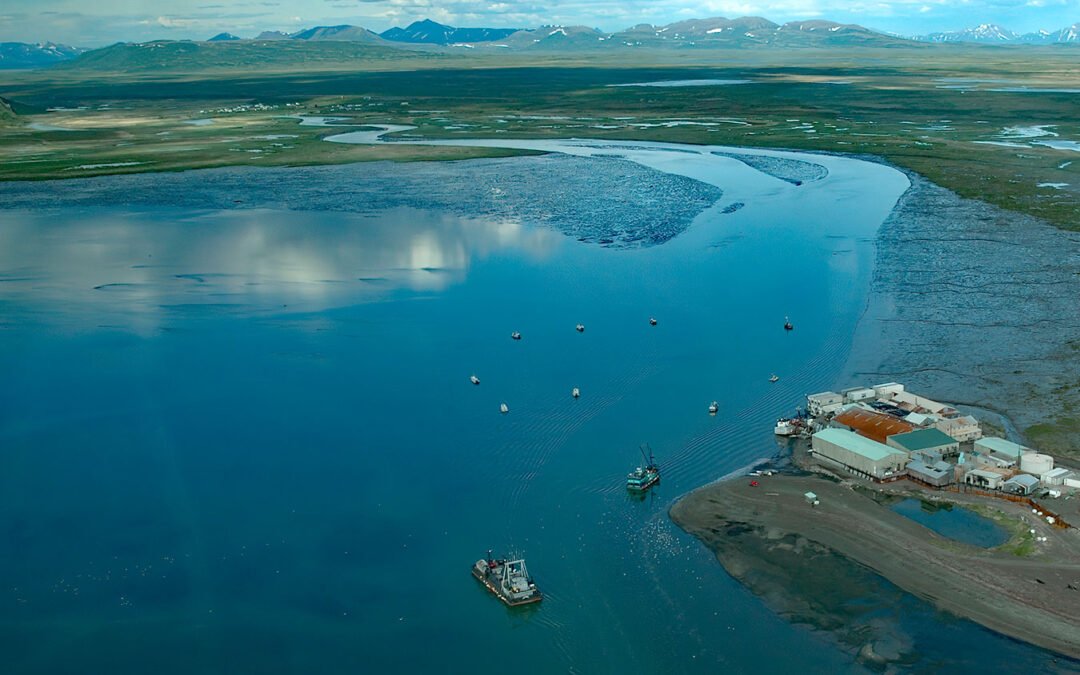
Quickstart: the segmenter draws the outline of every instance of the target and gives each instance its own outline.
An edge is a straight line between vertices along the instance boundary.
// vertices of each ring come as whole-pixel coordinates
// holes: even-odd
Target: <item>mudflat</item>
[[[745,534],[748,527],[766,539],[780,540],[791,534],[816,543],[877,572],[897,586],[935,604],[939,608],[974,621],[1000,633],[1073,657],[1080,656],[1080,531],[1061,530],[1027,517],[1039,537],[1047,537],[1030,556],[1019,556],[1002,549],[981,549],[944,537],[895,512],[854,489],[852,484],[811,476],[778,475],[758,478],[757,486],[741,478],[705,486],[687,495],[672,507],[670,515],[678,525],[710,547],[725,566],[725,548],[731,546],[732,534]],[[993,505],[1020,514],[1024,508],[1007,503]],[[808,491],[816,494],[820,503],[812,507],[803,495]]]

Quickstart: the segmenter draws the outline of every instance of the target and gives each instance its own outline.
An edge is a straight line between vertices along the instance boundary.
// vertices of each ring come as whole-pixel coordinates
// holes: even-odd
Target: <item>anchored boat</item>
[[[784,329],[788,331],[794,330],[793,329],[793,325],[790,320],[787,316],[785,318]]]
[[[470,378],[471,383],[475,385],[479,385],[480,381],[478,377],[474,375],[471,375]]]
[[[522,336],[520,332],[516,331],[512,332],[511,337],[514,340],[520,340]]]
[[[775,374],[772,374],[769,379],[769,381],[773,383],[777,382],[780,378]]]
[[[572,390],[572,397],[576,399],[580,397],[580,391],[578,387],[574,387]]]
[[[577,332],[582,333],[584,332],[585,328],[584,324],[580,323],[576,325],[576,328]]]
[[[714,415],[718,412],[718,401],[714,400],[708,407],[709,414]]]
[[[660,478],[659,466],[655,462],[651,449],[646,444],[639,449],[645,462],[644,467],[638,467],[627,476],[627,490],[634,492],[644,492],[659,482]],[[646,457],[645,449],[649,449]]]
[[[485,559],[477,560],[472,569],[472,575],[492,593],[509,606],[516,606],[534,603],[542,601],[542,594],[528,573],[524,559],[512,560],[493,558],[489,549]]]
[[[505,414],[509,413],[509,408],[507,404],[505,403],[501,403],[500,406],[500,413]]]
[[[650,317],[649,322],[651,326],[656,326],[657,324],[657,319],[653,318],[651,318]]]

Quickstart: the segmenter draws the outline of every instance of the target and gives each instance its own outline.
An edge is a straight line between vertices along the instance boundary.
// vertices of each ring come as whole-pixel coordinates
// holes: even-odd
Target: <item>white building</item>
[[[843,406],[844,400],[842,395],[834,392],[823,392],[807,396],[807,410],[809,415],[816,417],[836,412]]]
[[[973,417],[969,415],[947,419],[941,419],[933,423],[933,426],[952,437],[961,442],[972,441],[982,438],[982,430],[977,420]]]
[[[875,441],[845,429],[827,428],[813,435],[812,440],[812,451],[816,457],[825,459],[858,474],[877,479],[887,478],[903,471],[910,458],[907,452]]]
[[[996,437],[987,437],[974,441],[974,447],[975,451],[985,455],[992,455],[1010,460],[1014,463],[1019,462],[1020,456],[1025,452],[1029,451],[1030,449],[1008,440]]]
[[[904,385],[894,382],[875,385],[872,387],[875,393],[878,398],[888,398],[895,394],[906,391]]]
[[[1051,470],[1045,473],[1040,477],[1042,482],[1047,485],[1064,485],[1066,480],[1075,477],[1073,473],[1069,468],[1060,467]]]
[[[856,387],[854,388],[846,389],[842,391],[845,403],[855,403],[876,398],[876,394],[874,389],[862,387]]]

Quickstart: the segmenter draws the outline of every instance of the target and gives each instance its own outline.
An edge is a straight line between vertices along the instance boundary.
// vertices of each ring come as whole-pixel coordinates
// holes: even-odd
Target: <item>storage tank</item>
[[[1020,471],[1039,476],[1052,470],[1054,462],[1053,457],[1049,455],[1038,453],[1027,453],[1020,456]]]

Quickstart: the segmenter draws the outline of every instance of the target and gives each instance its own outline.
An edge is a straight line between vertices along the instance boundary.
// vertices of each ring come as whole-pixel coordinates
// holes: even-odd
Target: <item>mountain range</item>
[[[0,69],[31,68],[45,66],[72,59],[88,50],[50,42],[40,43],[1,42],[0,47]]]
[[[976,27],[959,31],[934,33],[914,37],[915,40],[930,42],[966,42],[1000,44],[1047,44],[1080,43],[1080,23],[1076,23],[1068,27],[1055,31],[1041,31],[1023,34],[1013,32],[995,24],[982,24]]]
[[[459,28],[428,20],[417,21],[404,28],[395,27],[380,33],[355,25],[318,26],[291,33],[265,31],[250,40],[222,31],[203,43],[184,41],[178,43],[193,45],[210,43],[228,45],[259,44],[276,40],[298,43],[335,42],[367,45],[374,48],[423,50],[461,48],[554,51],[587,51],[634,47],[690,49],[698,48],[811,47],[856,45],[891,47],[915,42],[1006,44],[1080,44],[1080,23],[1055,31],[1018,34],[993,24],[983,24],[967,30],[935,33],[908,38],[884,33],[857,25],[818,20],[778,24],[761,17],[748,16],[732,19],[721,17],[687,20],[660,26],[642,24],[611,33],[584,26],[545,26],[529,29],[483,28]],[[88,56],[80,61],[102,64],[115,60],[123,64],[138,63],[127,53],[142,45],[164,45],[172,41],[157,41],[148,43],[122,43],[93,51],[49,42],[33,44],[13,42],[0,43],[0,69],[41,67],[75,59],[86,52]],[[189,56],[197,52],[197,48],[184,48],[183,53]],[[321,59],[331,58],[330,51],[316,56]]]

